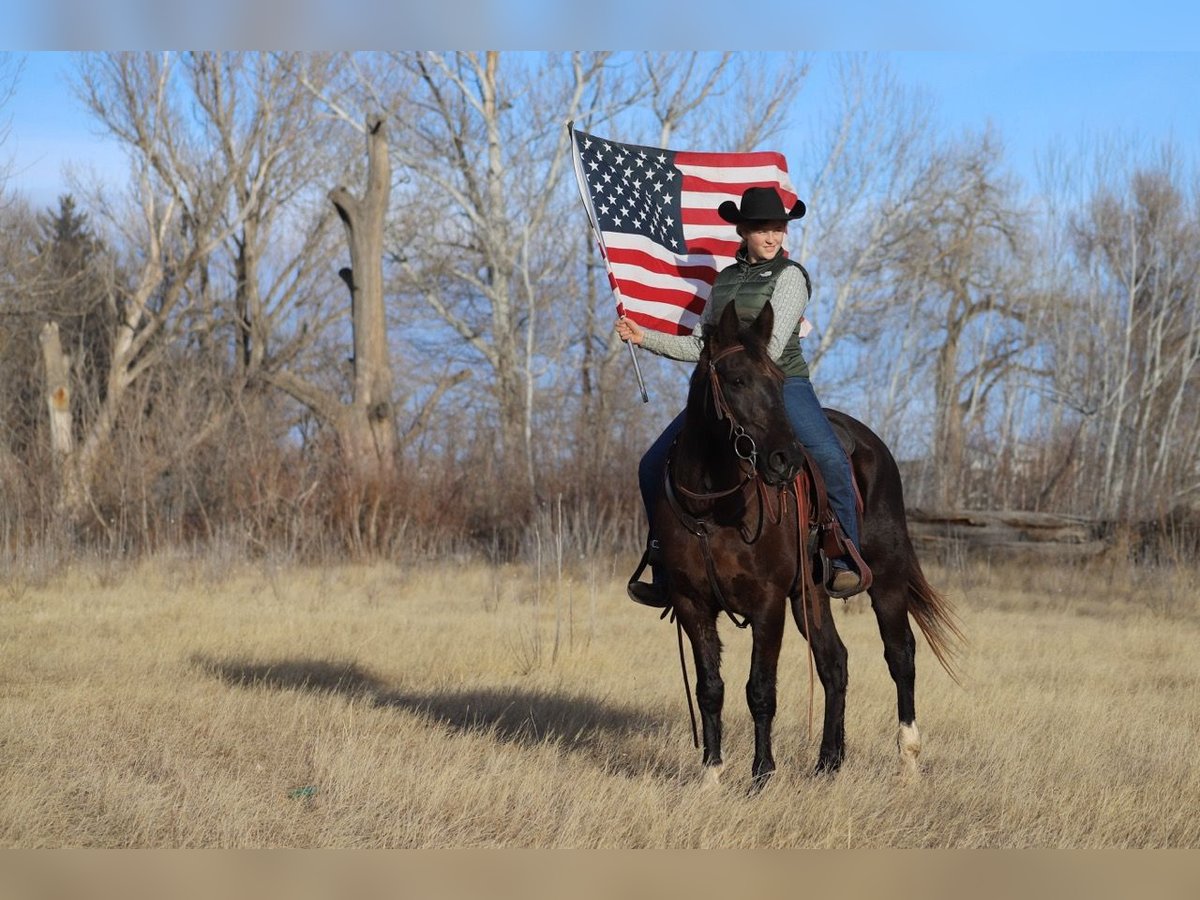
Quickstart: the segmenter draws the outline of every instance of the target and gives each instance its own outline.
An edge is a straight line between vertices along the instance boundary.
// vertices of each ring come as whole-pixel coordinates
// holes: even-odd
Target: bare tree
[[[1083,475],[1082,496],[1088,509],[1116,519],[1160,513],[1186,503],[1194,504],[1200,491],[1200,452],[1200,406],[1195,399],[1200,378],[1200,260],[1196,197],[1185,192],[1180,164],[1168,146],[1157,161],[1139,163],[1127,155],[1115,174],[1093,181],[1093,193],[1072,218],[1071,231],[1079,276],[1072,303],[1063,310],[1067,324],[1054,330],[1067,364],[1059,372],[1057,394],[1079,416],[1085,437],[1084,453],[1094,462]]]
[[[49,321],[43,327],[40,337],[45,373],[46,398],[49,416],[52,452],[56,461],[70,458],[74,452],[74,437],[72,417],[69,356],[63,351],[57,322]]]
[[[345,68],[357,76],[346,95],[337,95],[330,86],[313,86],[350,122],[350,103],[367,104],[379,98],[393,113],[396,135],[390,151],[405,180],[401,202],[408,227],[401,227],[391,258],[401,293],[418,299],[434,322],[454,335],[452,342],[435,341],[446,356],[487,371],[486,384],[497,414],[501,450],[510,483],[514,476],[528,484],[534,483],[533,423],[535,385],[559,337],[541,325],[548,298],[547,284],[558,283],[566,247],[549,253],[545,237],[562,205],[557,189],[569,167],[569,145],[563,122],[579,110],[586,86],[603,67],[604,54],[572,54],[563,65],[548,61],[538,68],[513,59],[507,73],[500,53],[403,53],[382,61],[357,59]],[[419,316],[408,319],[428,335],[432,330]]]
[[[201,130],[198,150],[231,178],[225,221],[228,237],[202,273],[206,307],[203,319],[192,322],[194,332],[217,331],[221,340],[233,339],[238,380],[245,384],[294,364],[345,317],[345,304],[332,298],[337,247],[331,228],[334,210],[325,196],[329,183],[361,153],[316,107],[309,93],[296,85],[295,71],[306,64],[302,55],[211,53],[186,53],[179,62],[181,88],[194,99]]]
[[[395,470],[395,410],[382,281],[383,227],[392,184],[385,129],[378,116],[367,123],[367,167],[362,195],[338,185],[316,206],[321,180],[332,178],[346,164],[335,157],[339,150],[348,150],[342,130],[319,112],[312,94],[296,84],[295,75],[309,66],[301,55],[193,53],[181,60],[185,84],[202,114],[202,146],[209,148],[231,181],[225,220],[227,240],[201,274],[209,322],[233,324],[238,389],[261,381],[277,386],[308,407],[336,434],[348,478],[377,482],[391,478]],[[345,315],[345,306],[329,297],[328,273],[334,268],[335,250],[327,230],[335,210],[344,224],[351,264],[338,271],[350,292],[350,337],[353,345],[348,402],[343,402],[344,383],[314,377],[306,351]],[[193,331],[203,334],[202,322]]]
[[[0,313],[6,320],[16,291],[14,275],[25,261],[26,255],[21,246],[21,241],[12,239],[18,233],[9,226],[9,222],[0,220],[0,278]],[[16,89],[19,73],[19,64],[8,54],[0,57],[0,154],[6,153],[5,148],[10,132],[10,124],[4,110]],[[7,434],[0,430],[0,487],[17,481],[19,467]],[[8,158],[0,155],[0,215],[7,220],[14,212],[7,196],[7,187],[10,165]],[[9,358],[8,345],[15,335],[6,322],[0,319],[0,358]],[[0,412],[7,406],[7,402],[0,402]],[[7,400],[4,396],[8,391],[0,391],[0,398]],[[11,379],[5,378],[5,384],[12,384]]]
[[[185,312],[195,295],[195,279],[206,259],[228,234],[221,216],[229,187],[228,175],[192,155],[192,134],[183,121],[172,88],[172,58],[166,54],[121,54],[87,58],[81,70],[79,92],[99,122],[134,151],[134,198],[119,214],[109,208],[109,222],[139,253],[130,262],[135,275],[127,285],[114,277],[110,285],[112,308],[116,311],[103,399],[64,466],[59,509],[72,519],[80,519],[89,507],[89,491],[131,387],[163,360],[173,336],[178,334],[186,318]]]
[[[402,214],[411,226],[399,232],[393,261],[399,295],[419,299],[424,314],[400,306],[408,328],[424,335],[417,349],[455,359],[487,372],[488,404],[479,408],[480,422],[494,421],[508,484],[518,478],[536,494],[539,453],[554,453],[538,437],[542,420],[576,404],[548,399],[563,394],[559,373],[566,359],[585,372],[586,395],[595,401],[617,347],[611,339],[611,304],[578,276],[586,269],[587,241],[563,240],[564,233],[586,233],[574,189],[563,183],[571,171],[566,120],[619,128],[623,139],[651,143],[692,136],[685,128],[705,120],[702,112],[730,99],[749,61],[730,55],[617,56],[601,53],[521,55],[419,52],[388,57],[348,57],[342,66],[352,82],[312,87],[349,122],[357,117],[356,109],[377,101],[394,111],[393,159],[408,182],[400,188]],[[721,132],[721,148],[733,149],[779,127],[788,90],[802,74],[802,68],[784,71],[757,116],[741,108]],[[601,318],[582,299],[590,296],[609,312]]]
[[[796,53],[756,53],[727,51],[720,53],[692,52],[643,53],[636,58],[641,72],[640,93],[633,94],[626,103],[626,114],[644,105],[651,111],[649,126],[657,131],[649,140],[657,146],[733,152],[744,152],[762,148],[782,133],[794,117],[795,100],[809,73],[810,63],[804,55]]]
[[[886,63],[865,55],[845,55],[830,61],[836,92],[830,108],[805,120],[807,138],[798,155],[801,172],[814,174],[810,182],[798,186],[808,206],[795,255],[813,267],[820,286],[813,300],[814,335],[806,341],[814,378],[822,373],[825,355],[843,335],[872,343],[880,320],[875,298],[886,295],[891,287],[887,282],[902,247],[895,237],[923,228],[921,196],[934,146],[928,103],[921,95],[901,85]],[[900,403],[894,396],[880,408],[886,419]]]
[[[43,418],[40,402],[43,395],[38,381],[37,330],[43,320],[35,312],[40,295],[44,292],[38,255],[38,229],[36,216],[24,201],[16,199],[0,205],[0,485],[6,501],[5,520],[28,481],[22,459],[28,459]]]
[[[1002,175],[1000,149],[992,135],[982,134],[928,149],[915,175],[902,179],[895,199],[900,207],[883,209],[874,221],[882,223],[879,229],[866,229],[861,247],[869,247],[867,262],[871,291],[856,298],[852,321],[862,322],[856,333],[869,344],[876,361],[865,377],[886,378],[893,401],[900,396],[896,388],[902,384],[907,416],[912,419],[923,406],[929,410],[930,449],[938,473],[931,501],[945,505],[965,502],[969,467],[968,440],[971,435],[981,438],[988,419],[990,394],[1025,364],[1033,332],[1025,327],[1041,297],[1028,286],[1021,255],[1025,246],[1023,218],[1013,185]]]
[[[390,162],[383,120],[377,116],[366,121],[368,163],[365,189],[358,196],[342,185],[331,190],[329,198],[344,223],[352,264],[340,272],[351,294],[353,348],[353,386],[351,402],[343,403],[336,393],[318,387],[287,370],[268,372],[267,379],[306,404],[336,431],[349,470],[367,481],[387,480],[394,475],[396,439],[393,399],[393,377],[387,336],[382,269],[384,224],[391,187]]]
[[[365,190],[360,196],[341,186],[324,195],[341,168],[362,169],[344,149],[347,131],[322,112],[297,77],[317,61],[299,55],[191,53],[180,55],[118,54],[88,58],[81,73],[80,92],[96,118],[129,148],[139,176],[138,197],[145,224],[140,232],[125,227],[129,218],[110,208],[108,219],[142,260],[116,332],[107,399],[76,452],[77,496],[94,467],[92,446],[101,447],[129,384],[163,359],[166,348],[187,343],[223,367],[231,402],[217,402],[194,428],[197,443],[221,428],[232,413],[258,418],[274,409],[259,388],[273,384],[306,406],[337,438],[345,464],[338,469],[353,481],[386,482],[396,470],[395,400],[383,299],[382,258],[383,225],[392,185],[386,137],[380,118],[369,123]],[[348,318],[344,301],[334,300],[336,244],[329,230],[335,210],[344,224],[352,260],[340,273],[352,296]],[[349,371],[322,363],[316,350],[332,348],[347,317],[353,350]]]

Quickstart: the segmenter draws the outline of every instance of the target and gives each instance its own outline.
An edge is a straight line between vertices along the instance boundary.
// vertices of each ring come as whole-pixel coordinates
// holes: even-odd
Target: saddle
[[[830,597],[845,599],[869,588],[873,580],[872,572],[857,548],[846,536],[841,524],[829,503],[826,487],[818,466],[804,449],[805,465],[797,480],[797,502],[802,503],[806,497],[810,503],[811,525],[806,546],[807,553],[813,564],[813,580],[826,585],[826,590]],[[853,561],[860,577],[860,583],[850,591],[834,591],[829,585],[833,575],[831,560],[848,555]],[[856,444],[852,435],[838,424],[831,422],[834,432],[849,458]],[[858,483],[852,472],[851,482],[854,490],[855,508],[860,534],[863,526],[863,503]],[[806,478],[809,482],[808,490],[803,483]]]
[[[798,567],[794,590],[802,588],[802,577],[807,569],[813,582],[822,584],[830,597],[844,599],[868,589],[873,581],[872,573],[859,551],[847,537],[830,504],[824,481],[819,468],[805,449],[805,464],[793,483],[797,505],[797,526],[801,531],[800,542],[810,565]],[[730,610],[721,593],[709,544],[709,524],[687,513],[675,493],[668,463],[663,472],[663,485],[668,502],[679,521],[700,541],[709,579],[719,603],[730,618],[740,628],[745,628],[749,621],[739,619]],[[859,573],[859,582],[852,590],[839,592],[831,588],[833,569],[830,560],[849,555]],[[638,602],[654,606],[659,603],[649,603],[635,594],[634,587],[647,565],[656,563],[648,547],[630,581],[630,596]],[[841,426],[831,422],[838,440],[849,457],[856,445],[853,436]],[[856,479],[852,477],[855,499],[855,510],[861,531],[863,511],[862,497]],[[760,503],[767,502],[760,493]]]

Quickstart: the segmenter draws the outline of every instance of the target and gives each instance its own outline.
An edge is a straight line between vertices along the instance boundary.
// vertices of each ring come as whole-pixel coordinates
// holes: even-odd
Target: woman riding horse
[[[742,194],[740,205],[728,200],[717,208],[722,219],[736,226],[742,244],[733,263],[718,274],[705,310],[692,334],[679,336],[647,331],[626,317],[619,318],[615,329],[623,341],[631,341],[658,355],[681,361],[698,361],[707,333],[718,322],[725,307],[732,302],[742,323],[751,323],[769,300],[774,312],[774,325],[767,351],[784,372],[783,394],[787,415],[795,433],[822,475],[831,507],[846,538],[856,549],[859,545],[858,520],[849,459],[830,426],[815,393],[800,343],[800,326],[810,293],[810,279],[804,267],[782,254],[788,223],[805,215],[805,204],[800,200],[788,211],[775,188],[751,187]],[[680,413],[653,443],[639,464],[639,482],[649,526],[646,557],[652,573],[652,584],[630,581],[629,594],[636,602],[659,608],[667,606],[659,541],[651,510],[671,447],[682,427],[684,414]],[[831,560],[832,576],[825,586],[831,596],[846,598],[863,590],[863,582],[850,554]]]
[[[796,477],[803,455],[784,406],[783,373],[769,356],[768,345],[774,330],[772,304],[768,302],[750,326],[741,328],[737,308],[730,303],[707,338],[690,382],[686,414],[653,506],[670,609],[692,645],[696,671],[695,689],[703,726],[705,778],[716,779],[723,765],[721,723],[724,692],[718,619],[723,615],[752,631],[753,647],[746,697],[754,722],[755,744],[752,791],[762,788],[773,773],[772,724],[776,708],[776,675],[787,607],[809,644],[825,696],[824,724],[816,771],[834,773],[844,761],[847,651],[838,634],[828,592],[816,588],[811,558],[810,479]],[[951,607],[926,580],[908,534],[899,468],[885,443],[864,424],[841,412],[828,410],[829,419],[852,447],[851,462],[863,501],[862,554],[870,563],[869,593],[897,697],[899,772],[919,775],[920,734],[915,721],[916,644],[909,617],[919,626],[938,660],[948,669],[963,639]]]

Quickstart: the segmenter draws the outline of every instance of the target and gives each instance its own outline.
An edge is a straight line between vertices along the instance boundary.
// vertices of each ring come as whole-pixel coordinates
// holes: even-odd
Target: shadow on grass
[[[682,735],[669,734],[663,721],[638,708],[615,704],[582,694],[503,688],[420,692],[395,690],[355,663],[289,659],[270,662],[219,660],[196,655],[191,661],[207,673],[235,686],[307,691],[367,700],[376,707],[396,709],[418,714],[456,731],[494,734],[498,740],[528,747],[551,743],[566,751],[590,756],[598,765],[617,773],[638,777],[648,774],[675,779],[680,776],[679,759],[670,757]]]

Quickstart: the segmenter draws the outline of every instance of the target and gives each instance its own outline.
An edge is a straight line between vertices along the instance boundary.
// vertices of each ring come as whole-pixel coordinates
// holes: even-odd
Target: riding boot
[[[630,598],[637,603],[655,608],[665,608],[669,605],[667,595],[661,548],[657,540],[650,539],[642,558],[627,586],[627,591]],[[651,583],[639,582],[640,575],[648,566],[651,571]]]
[[[830,597],[845,599],[860,593],[864,589],[862,576],[854,568],[852,559],[847,555],[832,560],[830,566],[832,577],[826,586],[826,590]]]

